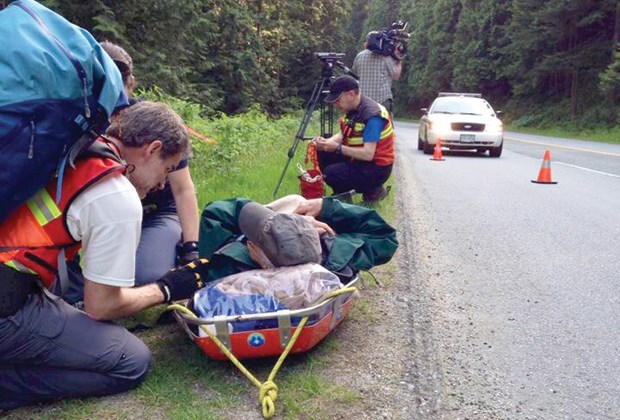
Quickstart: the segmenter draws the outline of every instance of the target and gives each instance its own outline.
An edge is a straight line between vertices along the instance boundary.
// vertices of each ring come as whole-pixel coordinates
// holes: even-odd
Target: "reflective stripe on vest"
[[[378,110],[378,115],[376,111],[368,108],[363,108],[367,111],[364,111],[360,121],[353,121],[346,115],[340,119],[341,133],[343,136],[343,144],[348,146],[357,147],[364,147],[363,132],[368,119],[377,116],[385,120],[379,136],[372,161],[376,166],[385,166],[393,164],[395,159],[394,144],[394,138],[395,134],[393,125],[390,114],[384,106],[377,104]],[[362,96],[362,103],[368,99]],[[364,107],[364,102],[360,106]],[[358,118],[357,115],[352,118]]]
[[[346,145],[355,147],[356,146],[363,146],[363,131],[365,124],[360,123],[356,123],[354,131],[350,134],[352,135],[346,139]],[[383,129],[380,134],[380,140],[384,140],[392,136],[394,131],[392,123],[387,123]]]
[[[62,213],[46,189],[42,188],[32,197],[26,202],[28,207],[41,227],[44,226],[48,223],[59,217]]]
[[[387,124],[385,128],[382,131],[380,135],[380,138],[383,139],[387,138],[388,136],[392,135],[393,131],[394,131],[393,126],[392,124]]]
[[[30,269],[19,262],[20,261],[14,260],[12,260],[5,263],[5,265],[14,269],[17,271],[30,274],[37,274],[35,271]]]

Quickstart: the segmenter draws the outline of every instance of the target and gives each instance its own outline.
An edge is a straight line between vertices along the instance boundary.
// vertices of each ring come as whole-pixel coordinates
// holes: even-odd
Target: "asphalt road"
[[[473,154],[444,152],[445,161],[432,161],[417,148],[417,124],[396,123],[398,163],[396,168],[402,247],[400,268],[409,279],[412,346],[408,369],[416,379],[412,397],[414,418],[620,419],[620,146],[506,132],[503,156],[498,159]],[[540,185],[529,182],[537,178],[545,149],[551,152],[552,179],[557,185]]]

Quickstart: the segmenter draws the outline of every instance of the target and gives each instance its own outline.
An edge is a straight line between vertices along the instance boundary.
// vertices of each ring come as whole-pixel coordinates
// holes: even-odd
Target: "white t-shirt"
[[[111,286],[130,287],[134,285],[135,275],[135,257],[140,237],[142,217],[142,208],[140,199],[135,189],[128,179],[120,173],[107,177],[91,186],[78,196],[67,210],[67,224],[73,239],[82,242],[83,258],[83,276],[94,282]]]

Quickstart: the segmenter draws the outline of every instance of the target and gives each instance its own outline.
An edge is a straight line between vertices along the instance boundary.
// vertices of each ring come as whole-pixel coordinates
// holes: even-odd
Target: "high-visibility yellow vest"
[[[343,144],[347,146],[356,147],[363,147],[363,131],[367,122],[371,117],[378,116],[382,118],[385,122],[378,141],[373,159],[374,163],[379,166],[384,166],[393,164],[395,159],[394,140],[394,130],[390,115],[385,107],[377,103],[362,95],[362,99],[357,110],[344,116],[340,121],[341,131],[343,135]]]

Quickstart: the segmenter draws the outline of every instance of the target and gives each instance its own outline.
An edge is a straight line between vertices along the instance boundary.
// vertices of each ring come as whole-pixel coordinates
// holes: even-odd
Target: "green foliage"
[[[506,115],[517,115],[513,118],[504,118],[505,122],[510,124],[510,129],[515,129],[519,131],[532,132],[547,135],[616,143],[620,142],[620,126],[605,126],[608,110],[605,102],[599,102],[588,107],[581,113],[577,121],[570,119],[570,100],[566,99],[552,106],[544,103],[534,104],[523,102],[513,102],[505,109]],[[522,111],[527,108],[527,112]]]
[[[147,88],[158,86],[173,95],[188,98],[203,105],[207,111],[231,114],[245,112],[255,103],[274,115],[297,101],[288,98],[309,92],[320,71],[319,61],[312,54],[319,51],[353,51],[354,40],[347,29],[353,0],[338,2],[319,0],[311,2],[296,2],[284,0],[267,1],[203,0],[146,0],[139,2],[124,0],[85,0],[81,3],[67,0],[44,0],[45,3],[73,22],[92,32],[97,39],[115,42],[124,47],[134,59],[136,77],[140,87]]]
[[[607,106],[601,121],[615,125],[618,106],[618,64],[613,61],[614,39],[620,28],[616,28],[617,0],[359,0],[302,2],[286,0],[180,0],[145,0],[141,2],[102,0],[43,0],[72,21],[89,30],[98,38],[120,43],[133,56],[139,85],[142,89],[157,86],[173,95],[201,104],[201,114],[215,116],[222,112],[231,115],[246,112],[256,105],[273,117],[298,108],[307,100],[314,82],[321,77],[321,64],[312,54],[318,51],[346,52],[345,64],[350,66],[368,31],[388,27],[394,19],[408,19],[411,37],[402,77],[394,85],[397,113],[411,115],[413,109],[427,105],[442,90],[480,92],[494,103],[507,103],[515,118],[528,115],[534,102],[546,108],[558,108],[573,121],[580,121],[599,108],[594,105],[604,102]],[[525,120],[546,120],[545,116]],[[525,101],[530,106],[516,107]]]
[[[610,46],[609,42],[600,42],[601,38],[608,37],[611,13],[604,13],[606,7],[609,12],[613,2],[603,2],[595,0],[576,2],[569,0],[546,2],[530,0],[514,2],[511,10],[512,18],[509,24],[510,44],[506,46],[505,53],[512,57],[510,61],[512,65],[506,69],[506,75],[512,79],[513,90],[517,96],[525,96],[538,91],[542,94],[536,96],[565,98],[574,94],[573,83],[583,84],[584,89],[591,89],[590,77],[584,77],[591,69],[604,69],[606,59],[609,54]]]
[[[530,124],[522,125],[511,124],[510,129],[515,128],[521,132],[556,137],[581,139],[591,141],[595,141],[609,143],[620,144],[620,126],[606,128],[599,126],[584,127],[579,123],[571,122],[563,125],[546,125],[550,128],[542,128],[538,125],[534,126]]]
[[[400,84],[407,84],[407,91],[412,92],[407,101],[412,103],[428,102],[434,98],[439,91],[452,91],[452,73],[453,65],[449,58],[455,38],[455,34],[462,6],[459,0],[445,0],[422,2],[411,1],[411,12],[416,11],[410,18],[412,19],[412,28],[408,60],[407,61],[409,69],[406,73],[406,77]],[[397,96],[397,102],[402,99]],[[414,10],[413,4],[417,6]]]
[[[616,99],[620,94],[620,49],[614,53],[614,60],[604,71],[600,73],[599,78],[600,87],[602,91],[607,92],[611,92]]]
[[[599,76],[599,85],[606,98],[607,112],[603,114],[607,116],[608,125],[613,126],[620,120],[618,113],[618,107],[617,105],[620,98],[620,45],[614,53],[614,60]],[[620,4],[617,8],[620,14]]]
[[[456,29],[455,38],[450,56],[453,65],[452,76],[452,89],[461,92],[484,92],[487,97],[491,97],[506,94],[508,89],[506,80],[502,78],[498,72],[500,56],[498,45],[498,40],[502,39],[502,27],[501,23],[505,21],[507,12],[505,2],[493,0],[469,0],[463,2],[463,6]]]
[[[292,146],[295,134],[302,118],[302,113],[294,113],[275,119],[263,112],[258,105],[254,105],[245,113],[232,116],[223,113],[213,114],[203,106],[165,93],[162,89],[156,87],[148,90],[137,90],[136,95],[145,99],[165,102],[175,110],[190,128],[211,140],[210,143],[191,135],[193,155],[190,165],[201,208],[210,201],[240,196],[249,197],[261,202],[270,202],[273,198],[270,193],[276,185],[282,169],[287,159],[288,149]],[[303,162],[306,144],[301,142],[283,183],[281,194],[298,193],[298,183],[294,169],[294,164]],[[315,130],[314,123],[308,130]]]
[[[371,0],[367,2],[368,12],[359,41],[361,45],[365,40],[367,33],[371,31],[375,31],[383,29],[389,29],[393,21],[400,19],[399,15],[397,14],[400,1],[396,0],[387,0],[380,2]]]

